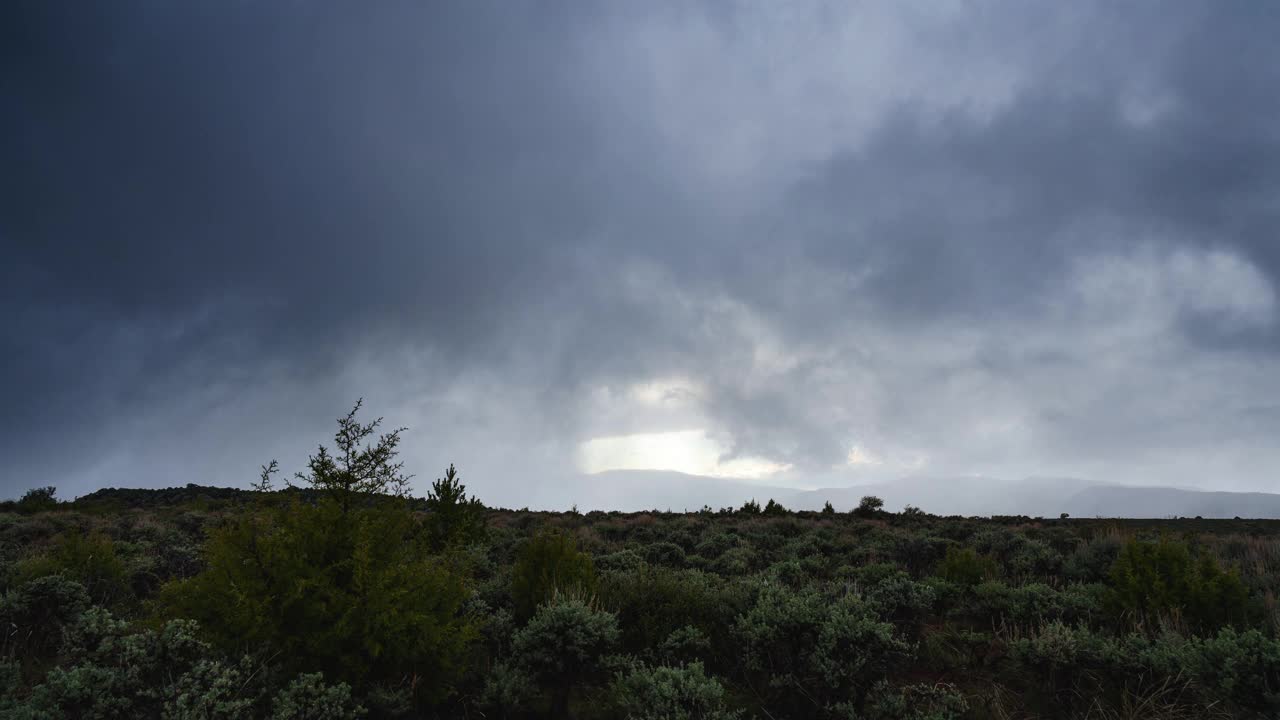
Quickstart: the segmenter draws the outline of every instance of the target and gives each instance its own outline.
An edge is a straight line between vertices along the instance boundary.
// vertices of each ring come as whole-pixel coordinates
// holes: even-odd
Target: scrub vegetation
[[[774,501],[689,513],[538,512],[484,507],[451,465],[425,498],[412,498],[396,454],[401,433],[356,420],[358,406],[340,421],[333,449],[321,447],[303,470],[277,489],[269,462],[252,491],[192,486],[162,490],[105,490],[65,503],[47,486],[0,505],[0,716],[18,718],[577,718],[957,720],[963,718],[1280,718],[1280,622],[1274,590],[1280,586],[1280,522],[937,517],[915,508],[891,514],[873,497],[849,511],[791,512]]]

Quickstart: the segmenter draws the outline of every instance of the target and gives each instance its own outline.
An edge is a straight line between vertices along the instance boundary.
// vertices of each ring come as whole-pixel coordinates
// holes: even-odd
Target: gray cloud
[[[372,11],[325,3],[172,5],[124,3],[87,10],[33,3],[6,7],[0,32],[0,224],[4,373],[5,492],[51,482],[74,494],[102,485],[243,482],[271,455],[293,467],[357,395],[393,423],[410,425],[408,464],[424,476],[454,460],[484,497],[520,502],[572,472],[580,443],[595,437],[704,428],[728,461],[757,458],[788,467],[772,484],[828,484],[917,473],[1033,474],[1275,490],[1277,390],[1278,158],[1276,12],[1191,2],[1129,5],[976,2],[947,6],[745,3],[611,5],[494,3],[382,5]]]

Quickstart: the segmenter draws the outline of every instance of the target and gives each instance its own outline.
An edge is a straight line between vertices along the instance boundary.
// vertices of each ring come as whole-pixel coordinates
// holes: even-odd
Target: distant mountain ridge
[[[887,510],[898,511],[909,504],[939,515],[1017,515],[1055,517],[1064,512],[1077,517],[1162,518],[1172,516],[1219,518],[1280,518],[1280,493],[1227,492],[1156,486],[1130,486],[1070,478],[1034,477],[1016,481],[977,476],[945,477],[909,477],[894,481],[844,487],[803,490],[665,471],[627,470],[579,476],[558,486],[540,498],[539,506],[566,508],[575,503],[581,509],[633,511],[650,509],[695,510],[703,506],[736,508],[751,498],[762,504],[771,498],[794,510],[819,510],[828,501],[840,512],[854,508],[865,494],[883,498]]]
[[[530,489],[529,498],[479,498],[493,507],[530,505],[533,509],[564,510],[576,505],[581,511],[598,510],[630,512],[649,510],[695,511],[706,505],[713,508],[738,507],[752,498],[763,506],[770,498],[793,510],[820,510],[827,501],[841,512],[855,507],[864,495],[875,495],[885,501],[885,509],[895,512],[910,504],[932,514],[976,516],[1005,515],[1056,517],[1064,512],[1074,517],[1157,518],[1171,517],[1240,518],[1280,518],[1280,493],[1204,491],[1186,488],[1108,484],[1071,478],[1030,478],[1016,482],[986,477],[911,477],[896,481],[844,487],[804,490],[668,471],[624,470],[569,477],[565,480]],[[104,488],[76,499],[77,505],[112,504],[122,507],[151,507],[194,501],[245,503],[256,493],[237,488],[190,485],[160,489]],[[293,490],[304,495],[312,491]]]

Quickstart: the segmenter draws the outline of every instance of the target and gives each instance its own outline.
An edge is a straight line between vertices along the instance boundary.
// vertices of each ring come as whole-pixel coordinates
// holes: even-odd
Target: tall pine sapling
[[[484,506],[476,497],[467,498],[465,487],[459,479],[454,465],[450,464],[443,477],[434,481],[425,503],[428,511],[427,525],[432,546],[437,550],[447,547],[465,545],[482,539],[484,532]]]

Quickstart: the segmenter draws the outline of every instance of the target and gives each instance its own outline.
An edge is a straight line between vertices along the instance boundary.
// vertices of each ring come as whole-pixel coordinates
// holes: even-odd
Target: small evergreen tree
[[[434,482],[426,500],[426,506],[429,514],[426,522],[429,541],[435,550],[471,544],[483,538],[485,529],[484,506],[477,498],[467,496],[465,487],[458,477],[454,465],[450,464],[443,477]]]
[[[345,515],[362,496],[377,495],[389,495],[403,498],[408,496],[410,475],[402,473],[403,463],[395,461],[401,434],[406,428],[401,428],[379,435],[375,443],[368,442],[384,419],[378,418],[367,424],[361,423],[354,418],[364,403],[361,398],[347,415],[337,420],[339,427],[335,435],[336,452],[332,453],[323,445],[319,446],[317,453],[309,458],[307,473],[297,472],[294,479],[320,491],[335,502]],[[270,490],[269,475],[275,471],[276,465],[274,459],[263,471],[261,484],[254,486],[260,490]]]
[[[826,501],[822,509],[822,514],[827,515],[833,515],[835,512],[834,508],[830,501]]]
[[[882,511],[885,502],[880,497],[868,495],[861,498],[858,507],[852,512],[859,517],[873,517]]]

